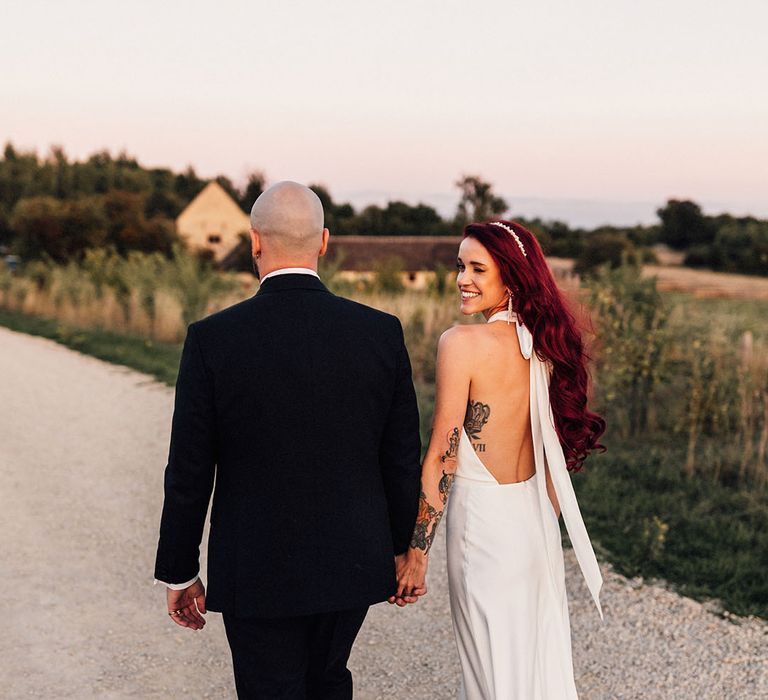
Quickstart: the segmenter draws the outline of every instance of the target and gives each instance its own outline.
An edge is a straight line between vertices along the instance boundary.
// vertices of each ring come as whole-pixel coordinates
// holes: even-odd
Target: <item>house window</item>
[[[221,242],[221,236],[218,234],[212,234],[208,235],[208,242],[212,244],[217,244]]]

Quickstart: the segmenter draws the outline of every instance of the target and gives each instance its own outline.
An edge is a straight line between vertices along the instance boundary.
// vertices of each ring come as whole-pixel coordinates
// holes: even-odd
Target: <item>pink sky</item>
[[[336,198],[425,200],[448,214],[455,204],[454,180],[463,172],[479,173],[513,204],[512,213],[533,215],[554,210],[576,223],[630,222],[652,216],[653,207],[671,196],[694,198],[707,208],[768,216],[768,49],[762,32],[768,24],[768,3],[758,0],[718,3],[689,0],[636,2],[603,0],[465,3],[429,0],[375,4],[337,0],[333,3],[284,2],[150,3],[44,2],[6,2],[0,83],[0,138],[44,152],[57,142],[73,157],[83,157],[100,148],[126,149],[146,165],[181,168],[191,163],[206,177],[223,172],[239,182],[250,169],[264,169],[271,181],[287,178],[327,183]]]

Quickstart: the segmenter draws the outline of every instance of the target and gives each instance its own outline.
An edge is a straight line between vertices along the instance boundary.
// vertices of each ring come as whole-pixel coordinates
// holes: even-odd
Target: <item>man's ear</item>
[[[261,243],[259,233],[254,229],[250,229],[251,244],[252,254],[253,257],[258,257],[261,252]]]
[[[325,255],[328,246],[329,238],[329,230],[324,227],[322,235],[322,243],[321,248],[318,255],[320,257]]]

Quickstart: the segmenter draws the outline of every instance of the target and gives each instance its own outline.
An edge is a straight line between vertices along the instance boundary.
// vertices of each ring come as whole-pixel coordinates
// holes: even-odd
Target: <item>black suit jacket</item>
[[[213,489],[208,556],[207,609],[244,616],[275,617],[302,615],[352,608],[382,601],[395,592],[394,555],[407,549],[417,511],[420,477],[419,421],[410,363],[398,318],[331,294],[317,277],[304,274],[286,274],[267,279],[253,297],[189,325],[177,382],[155,577],[173,583],[191,579],[199,569],[199,546],[210,496]]]

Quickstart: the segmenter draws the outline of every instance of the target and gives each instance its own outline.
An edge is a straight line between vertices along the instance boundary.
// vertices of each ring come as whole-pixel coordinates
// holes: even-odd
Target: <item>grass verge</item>
[[[624,575],[664,579],[682,594],[701,600],[718,598],[727,610],[740,615],[768,616],[768,579],[765,575],[765,563],[768,558],[768,499],[765,493],[718,484],[701,476],[688,479],[682,472],[684,448],[668,444],[651,446],[646,444],[623,446],[589,458],[585,465],[585,473],[574,475],[573,481],[589,534],[618,571]]]
[[[22,313],[0,309],[0,325],[19,332],[46,337],[73,349],[106,361],[127,366],[150,375],[170,386],[175,386],[181,352],[181,345],[161,343],[142,338],[133,337],[102,330],[73,328],[54,320],[26,315]]]

